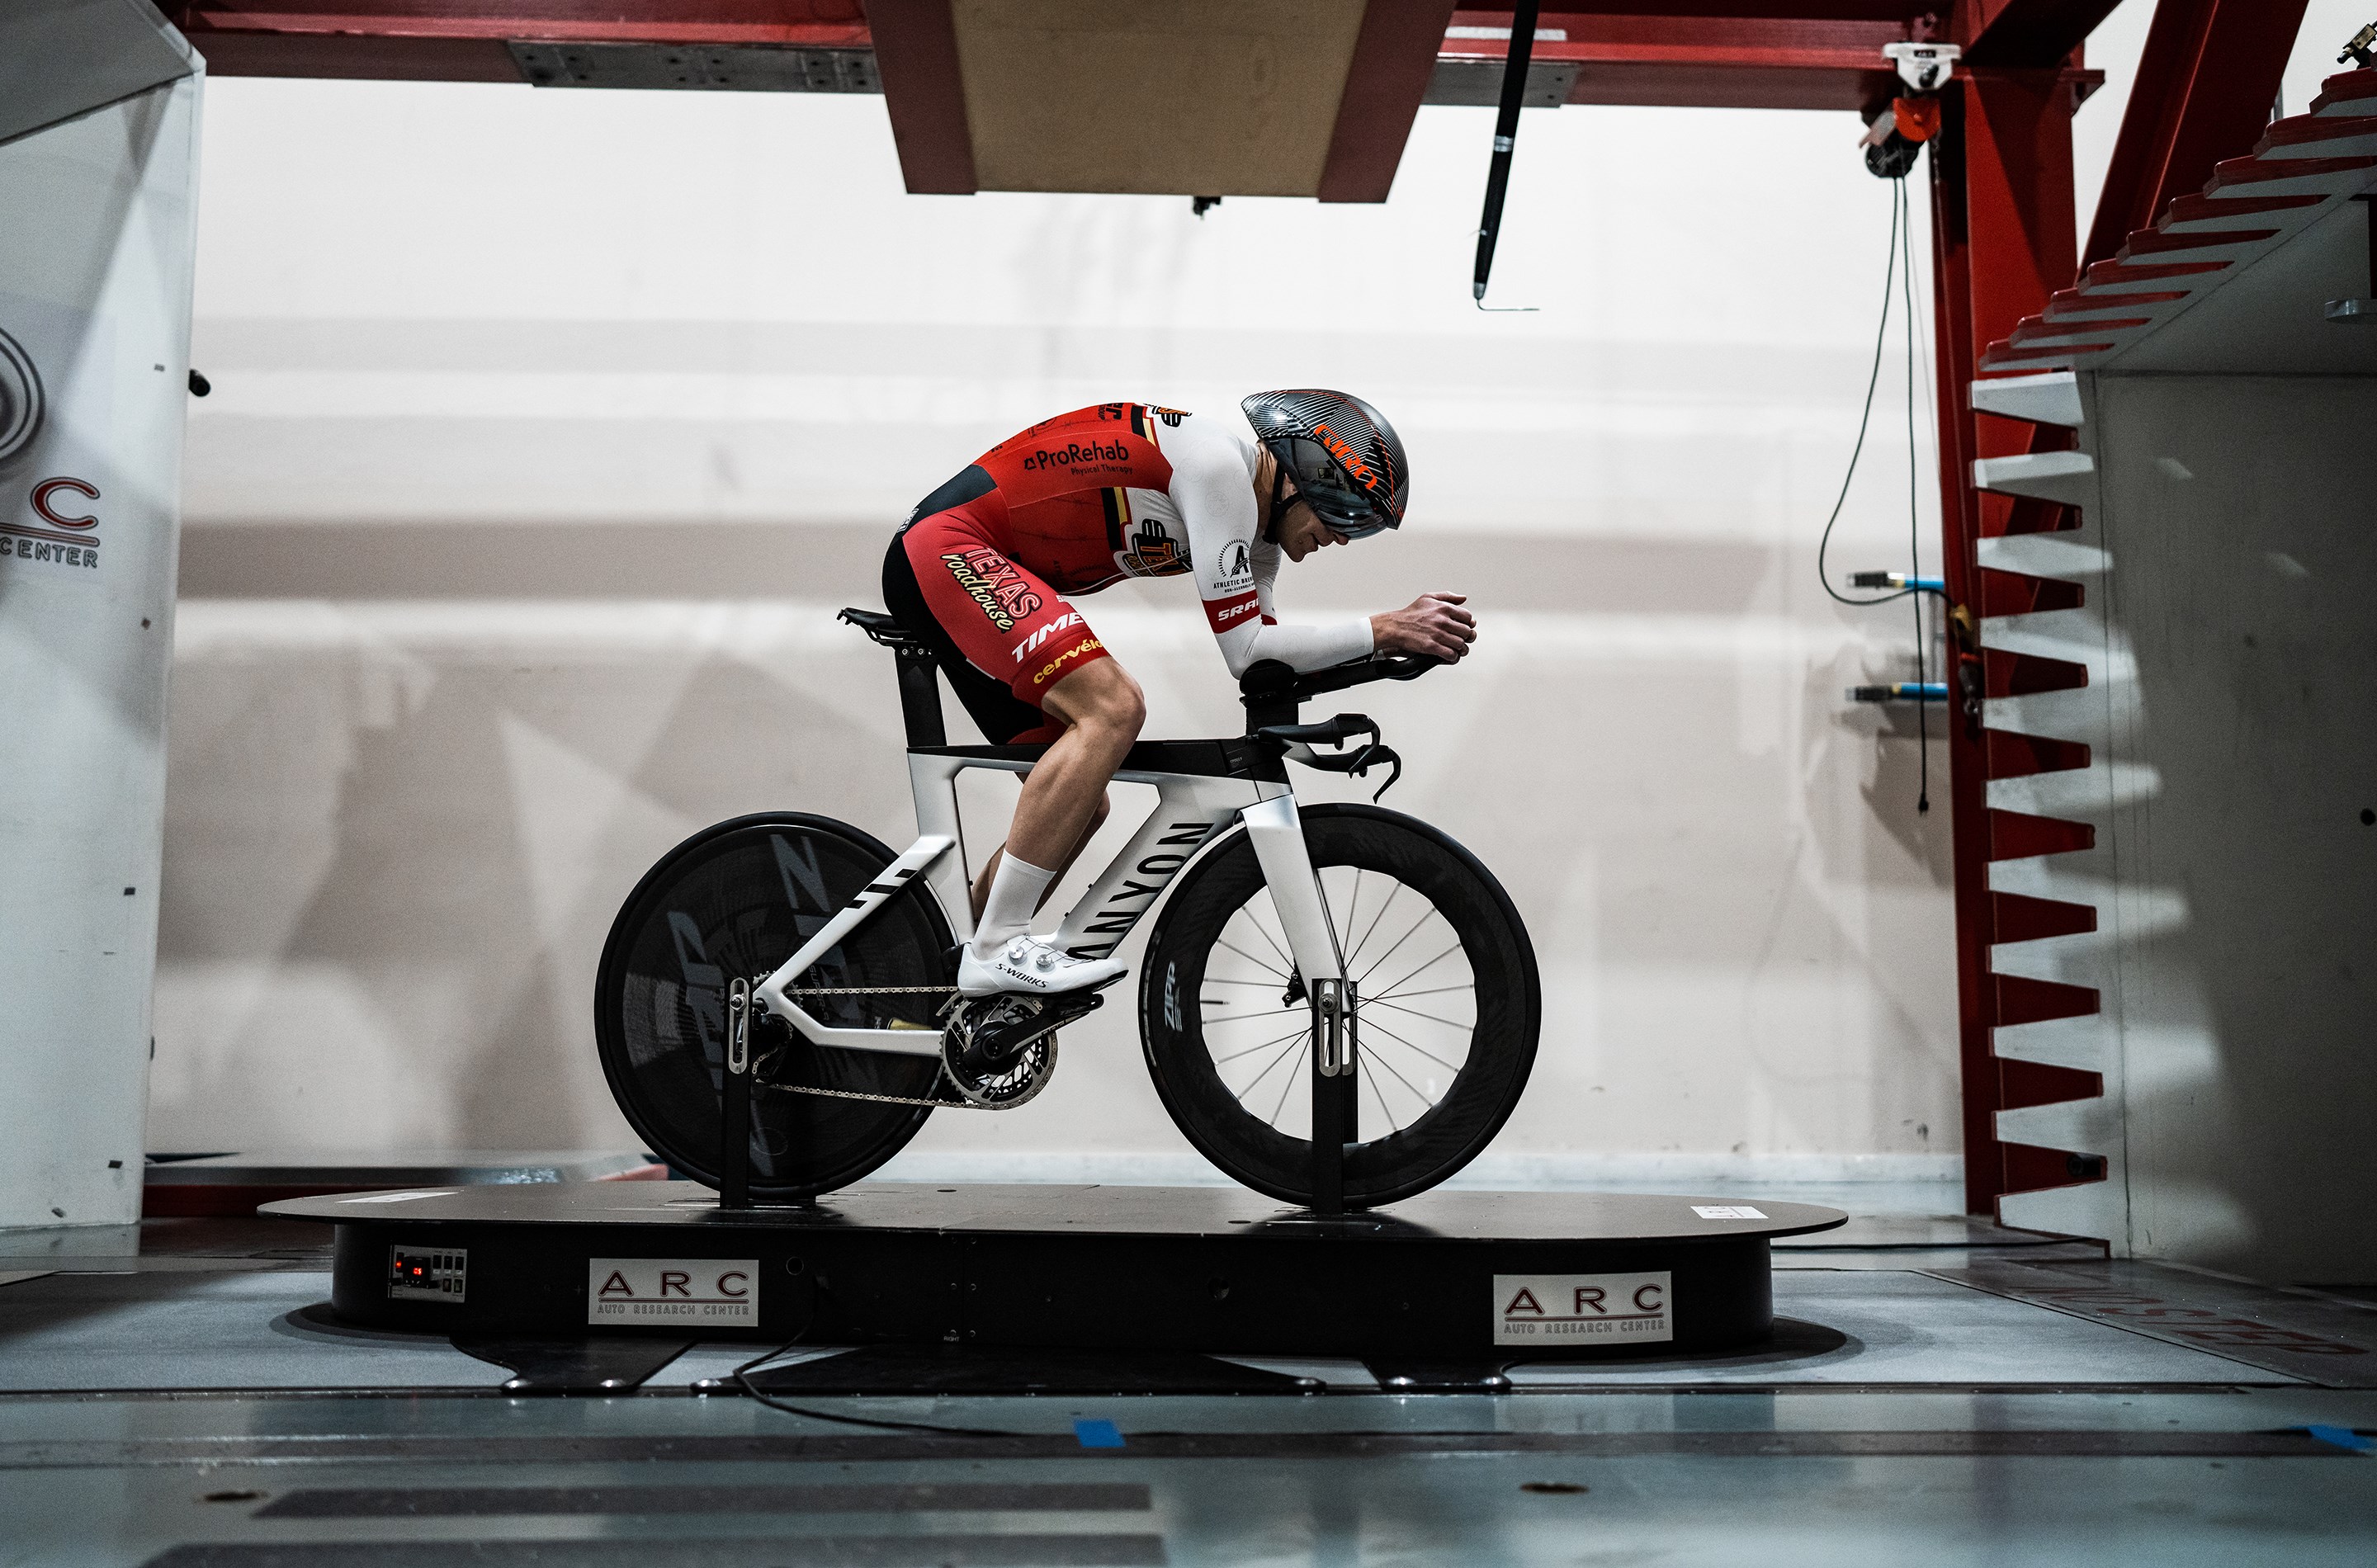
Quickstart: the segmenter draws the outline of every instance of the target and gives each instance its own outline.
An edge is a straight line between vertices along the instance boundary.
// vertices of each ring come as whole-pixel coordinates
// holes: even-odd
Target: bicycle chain
[[[840,1090],[811,1086],[785,1084],[755,1080],[755,1087],[774,1092],[939,1108],[1000,1109],[1005,1107],[980,1105],[962,1097],[948,1100]],[[945,1064],[941,1071],[945,1079],[947,1071]]]
[[[989,1111],[1011,1108],[1006,1106],[984,1105],[959,1095],[950,1100],[832,1089],[822,1087],[778,1083],[758,1079],[755,1072],[754,1086],[775,1092],[937,1108],[962,1108]],[[895,986],[786,988],[782,993],[785,997],[896,994],[946,994],[955,992],[955,986]],[[940,1062],[940,1082],[951,1083],[946,1062]]]
[[[950,1100],[778,1083],[760,1080],[754,1074],[755,1086],[775,1092],[939,1108],[993,1109],[958,1096]],[[939,994],[954,992],[955,986],[890,986],[787,988],[782,993],[787,997],[898,994]],[[939,1063],[941,1077],[946,1082],[948,1069],[945,1063]]]

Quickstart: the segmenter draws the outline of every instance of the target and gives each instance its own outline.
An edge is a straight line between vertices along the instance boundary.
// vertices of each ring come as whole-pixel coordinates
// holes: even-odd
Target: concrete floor
[[[2360,1302],[2096,1258],[2092,1249],[1902,1211],[1777,1251],[1775,1347],[1726,1359],[1515,1368],[1511,1394],[1394,1394],[1356,1362],[1260,1363],[1323,1380],[1327,1392],[1299,1396],[1071,1398],[811,1398],[814,1408],[1002,1433],[971,1438],[836,1425],[692,1390],[750,1355],[748,1347],[696,1347],[625,1396],[507,1396],[506,1371],[429,1338],[342,1333],[302,1315],[328,1296],[326,1233],[283,1222],[156,1221],[102,1252],[0,1234],[0,1564],[343,1565],[406,1562],[703,1564],[1636,1564],[2369,1563],[2377,1553],[2377,1311]]]

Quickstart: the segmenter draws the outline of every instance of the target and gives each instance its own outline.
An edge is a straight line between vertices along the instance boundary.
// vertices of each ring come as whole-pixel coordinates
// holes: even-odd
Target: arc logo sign
[[[1495,1345],[1542,1345],[1587,1341],[1660,1344],[1673,1340],[1671,1274],[1663,1271],[1626,1274],[1529,1276],[1494,1275]]]
[[[757,1260],[591,1258],[588,1263],[587,1322],[591,1324],[674,1323],[758,1327],[760,1268]]]
[[[99,564],[99,542],[92,533],[101,520],[87,505],[101,498],[101,490],[89,481],[69,474],[40,478],[29,490],[25,515],[0,515],[0,556],[93,570]],[[15,336],[0,329],[0,471],[34,461],[32,451],[48,421],[48,401],[40,372],[30,353]]]

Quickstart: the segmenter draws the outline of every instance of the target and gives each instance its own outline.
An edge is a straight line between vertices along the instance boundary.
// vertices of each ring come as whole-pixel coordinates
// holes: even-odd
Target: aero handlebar
[[[1380,680],[1408,681],[1447,662],[1421,654],[1386,653],[1299,674],[1279,661],[1262,660],[1249,668],[1240,679],[1241,701],[1250,710],[1299,702],[1319,695]]]

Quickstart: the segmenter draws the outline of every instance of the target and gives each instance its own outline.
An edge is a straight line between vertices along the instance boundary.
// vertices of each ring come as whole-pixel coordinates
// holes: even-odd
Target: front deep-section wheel
[[[1344,1202],[1356,1206],[1381,1205],[1428,1189],[1457,1172],[1489,1143],[1517,1103],[1532,1067],[1540,1023],[1540,987],[1532,946],[1515,909],[1494,876],[1450,837],[1410,817],[1364,805],[1320,805],[1301,812],[1307,841],[1356,997],[1357,1130],[1344,1155]],[[1239,1182],[1293,1203],[1311,1203],[1310,1011],[1251,844],[1242,831],[1224,840],[1184,873],[1152,936],[1141,976],[1141,1035],[1156,1087],[1173,1119],[1201,1153]]]
[[[606,1076],[622,1113],[657,1155],[689,1177],[718,1187],[727,985],[737,976],[757,982],[785,962],[896,856],[864,831],[829,819],[782,812],[718,823],[676,847],[647,874],[620,912],[605,947],[597,980],[596,1040]],[[939,1058],[814,1047],[769,1017],[754,1024],[751,1193],[774,1201],[809,1196],[855,1181],[894,1155],[920,1129],[929,1107],[795,1092],[800,1086],[921,1098],[933,1094]],[[919,882],[889,903],[794,983],[797,987],[947,987],[951,937],[941,909]],[[829,1026],[915,1029],[936,1043],[945,990],[889,990],[798,999],[809,1014]]]

